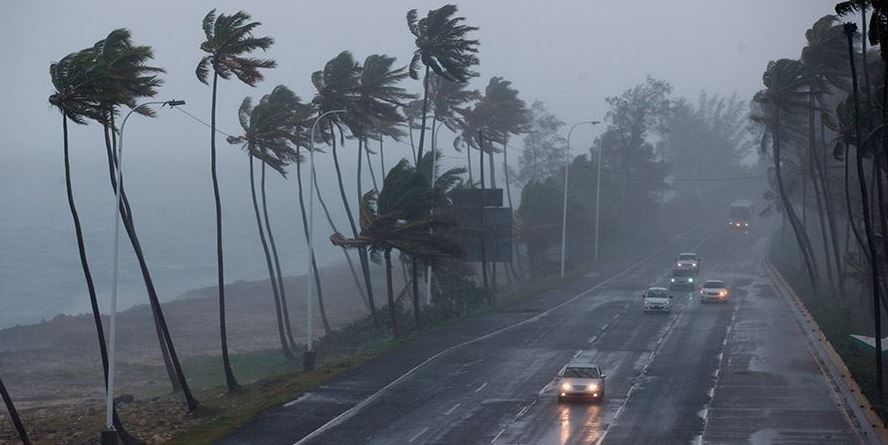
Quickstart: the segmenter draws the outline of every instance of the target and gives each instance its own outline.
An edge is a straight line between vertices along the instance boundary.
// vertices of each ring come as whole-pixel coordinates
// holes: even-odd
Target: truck
[[[753,213],[753,202],[749,200],[736,200],[729,206],[728,213],[728,221],[729,227],[733,230],[748,233]]]

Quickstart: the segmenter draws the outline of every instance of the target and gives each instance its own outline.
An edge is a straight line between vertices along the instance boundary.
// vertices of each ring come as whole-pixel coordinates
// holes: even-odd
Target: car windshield
[[[704,283],[703,287],[706,288],[724,288],[725,286],[724,282],[722,281],[708,281]]]
[[[683,255],[679,255],[678,259],[681,260],[694,260],[696,259],[696,255],[692,254],[681,254]]]
[[[599,369],[595,367],[568,367],[565,371],[563,377],[579,378],[600,378],[601,375]]]
[[[668,297],[668,293],[664,290],[660,289],[656,289],[658,290],[649,290],[646,295],[646,298],[666,298]]]
[[[693,272],[689,270],[685,269],[677,269],[675,270],[674,270],[672,275],[678,277],[688,276],[692,275]]]

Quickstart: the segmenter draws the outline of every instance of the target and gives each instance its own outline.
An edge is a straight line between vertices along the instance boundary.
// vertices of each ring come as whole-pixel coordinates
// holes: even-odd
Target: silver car
[[[589,363],[581,359],[577,360],[576,359],[564,367],[559,373],[557,381],[558,398],[559,402],[569,399],[583,399],[594,400],[599,402],[603,400],[605,396],[605,376],[597,365]]]
[[[725,282],[720,280],[706,280],[700,288],[700,296],[701,302],[713,301],[718,302],[727,302],[729,297],[730,292]]]

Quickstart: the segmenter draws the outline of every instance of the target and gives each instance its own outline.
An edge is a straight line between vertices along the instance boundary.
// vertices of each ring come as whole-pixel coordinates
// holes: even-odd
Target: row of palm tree
[[[886,102],[888,55],[887,4],[881,1],[854,0],[838,3],[835,11],[841,16],[861,16],[865,32],[859,34],[855,23],[840,23],[838,16],[828,15],[818,20],[806,33],[806,44],[799,59],[780,59],[769,63],[763,76],[764,88],[752,99],[758,108],[752,119],[763,126],[762,148],[771,154],[773,186],[780,201],[777,207],[792,228],[811,287],[816,288],[826,279],[825,288],[842,298],[848,293],[848,277],[856,277],[859,289],[871,294],[875,337],[881,339],[881,308],[886,306],[885,268],[888,263],[888,205],[884,182],[888,174]],[[876,378],[878,390],[882,394],[881,349],[876,345]],[[818,234],[811,233],[811,226],[819,227],[819,250],[813,240]],[[880,46],[878,51],[867,50],[867,41]],[[844,237],[839,233],[840,222],[844,222],[846,229]],[[808,186],[813,190],[813,204],[808,199]],[[808,221],[809,210],[815,211],[816,219]]]

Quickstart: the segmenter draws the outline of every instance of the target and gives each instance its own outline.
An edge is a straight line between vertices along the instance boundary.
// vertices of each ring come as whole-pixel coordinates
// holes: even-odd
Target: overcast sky
[[[208,120],[211,89],[195,80],[194,67],[200,57],[201,19],[211,7],[228,14],[243,8],[262,24],[256,34],[272,36],[276,42],[266,55],[278,61],[278,69],[266,71],[266,80],[254,89],[235,81],[221,81],[218,112],[220,131],[237,132],[236,109],[245,95],[261,96],[282,82],[308,100],[312,93],[309,75],[342,50],[351,50],[359,60],[373,53],[390,54],[406,64],[414,46],[404,16],[411,6],[424,11],[443,5],[442,1],[356,0],[294,1],[114,1],[104,0],[50,1],[2,0],[3,12],[0,16],[0,60],[4,60],[0,119],[0,232],[0,265],[16,262],[22,253],[9,248],[20,232],[39,226],[70,239],[71,225],[64,199],[60,117],[46,102],[52,90],[47,68],[50,62],[90,45],[118,26],[131,29],[135,42],[155,48],[155,64],[168,70],[158,98],[184,98],[188,111]],[[633,1],[479,0],[456,3],[469,24],[479,27],[481,74],[474,84],[481,89],[491,76],[505,76],[529,103],[538,98],[567,123],[604,117],[606,97],[616,95],[650,75],[671,82],[677,96],[695,98],[702,90],[749,99],[760,86],[761,73],[769,60],[784,57],[799,58],[805,31],[818,17],[831,13],[836,0],[637,0]],[[178,112],[163,110],[156,119],[136,118],[127,125],[125,164],[130,192],[147,237],[166,238],[171,231],[199,234],[194,242],[210,244],[212,231],[208,130]],[[71,128],[71,142],[77,198],[97,240],[110,228],[112,205],[99,129],[92,125]],[[251,218],[244,155],[219,138],[220,170],[227,219]],[[292,198],[293,185],[274,178],[272,189],[281,201]],[[331,202],[334,198],[327,156],[320,167]],[[408,146],[390,144],[388,159],[408,155]],[[280,216],[290,224],[297,222],[292,199]],[[347,187],[354,189],[351,157],[346,155]],[[419,91],[419,81],[408,81],[408,89]],[[65,263],[76,268],[76,256]],[[0,281],[0,306],[5,285]],[[99,243],[100,256],[108,248]]]

